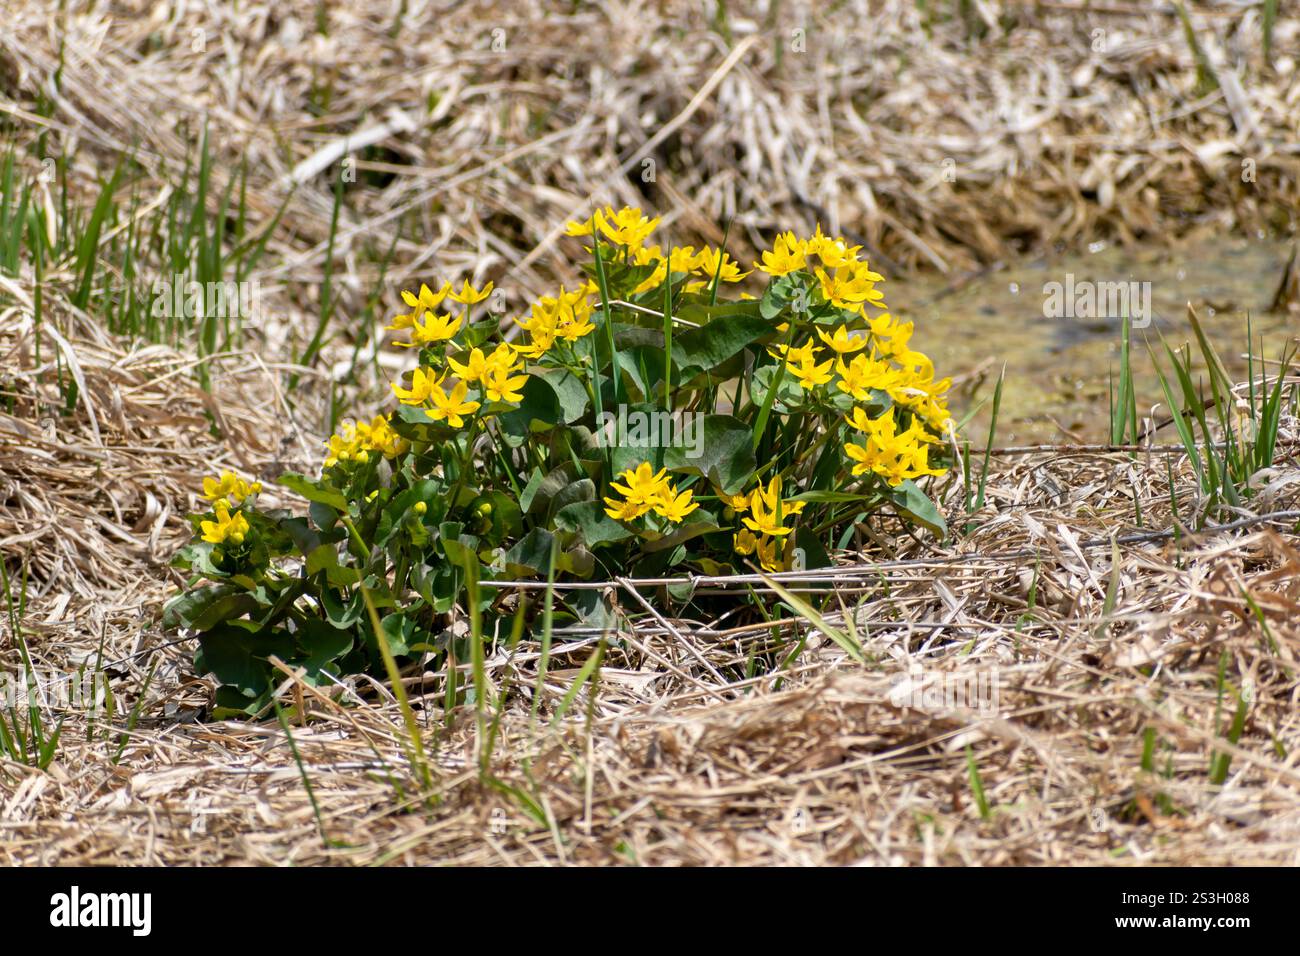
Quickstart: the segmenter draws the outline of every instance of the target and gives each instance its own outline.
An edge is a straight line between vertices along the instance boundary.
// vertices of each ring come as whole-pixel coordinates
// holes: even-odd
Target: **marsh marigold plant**
[[[950,384],[912,344],[913,326],[888,312],[881,283],[856,245],[824,234],[779,233],[748,269],[718,248],[666,247],[653,241],[659,221],[634,208],[601,209],[566,229],[586,273],[581,284],[559,288],[506,320],[486,308],[493,286],[463,280],[401,292],[402,309],[388,323],[394,347],[412,356],[409,371],[391,384],[392,404],[385,413],[345,423],[323,446],[319,473],[282,475],[278,484],[307,501],[307,509],[265,509],[262,487],[228,471],[204,480],[193,542],[176,559],[193,580],[166,608],[166,623],[199,636],[198,668],[218,678],[217,712],[261,714],[274,694],[274,656],[316,682],[381,666],[380,636],[395,656],[468,659],[464,630],[453,625],[469,601],[468,579],[663,577],[817,568],[853,551],[867,527],[887,515],[944,535],[945,524],[921,486],[946,472],[951,424],[945,397]],[[533,614],[509,588],[475,588],[486,634],[510,630],[506,616]],[[607,621],[616,611],[591,591],[556,594],[558,618]],[[612,428],[613,422],[672,422],[673,428]],[[664,604],[684,599],[682,589],[666,588],[657,596]]]

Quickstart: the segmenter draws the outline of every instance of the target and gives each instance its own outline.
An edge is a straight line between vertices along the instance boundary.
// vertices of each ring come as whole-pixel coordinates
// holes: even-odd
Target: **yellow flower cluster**
[[[225,497],[217,498],[214,508],[215,521],[204,520],[200,523],[202,540],[215,544],[227,543],[237,546],[243,543],[251,527],[241,510],[231,512],[229,502]]]
[[[832,370],[833,359],[818,363],[817,358],[821,350],[810,338],[803,346],[796,348],[780,344],[768,350],[773,358],[786,359],[788,372],[793,375],[800,386],[806,390],[812,390],[830,381],[833,376]]]
[[[851,471],[856,476],[870,472],[884,478],[890,486],[896,486],[904,480],[927,475],[942,475],[944,470],[931,468],[928,463],[928,446],[937,440],[923,429],[920,419],[914,418],[910,426],[900,433],[891,409],[873,420],[861,407],[855,407],[851,416],[847,419],[850,425],[865,436],[863,444],[849,442],[844,445],[845,454],[854,462]]]
[[[402,289],[401,297],[411,312],[397,315],[386,329],[392,331],[411,330],[410,342],[395,343],[400,347],[419,348],[451,340],[459,331],[469,307],[486,299],[493,291],[493,283],[489,281],[483,288],[476,289],[465,279],[460,290],[454,290],[448,281],[436,293],[423,283],[417,295]],[[454,317],[450,312],[439,314],[438,310],[448,298],[466,307],[466,313]]]
[[[734,551],[741,556],[756,554],[763,569],[770,571],[788,570],[793,554],[793,526],[786,527],[786,519],[796,517],[805,509],[806,501],[783,500],[781,476],[773,476],[766,487],[760,483],[751,493],[733,496],[720,495],[724,502],[742,518],[742,527],[733,538]]]
[[[842,238],[831,238],[823,234],[819,225],[813,237],[801,240],[791,232],[779,234],[774,241],[772,250],[762,253],[755,267],[773,277],[809,270],[811,259],[815,257],[821,265],[811,268],[812,273],[819,281],[823,298],[840,308],[860,313],[865,305],[883,307],[883,294],[874,286],[884,278],[870,269],[866,262],[859,260],[860,246],[851,246]]]
[[[229,470],[224,470],[218,478],[204,477],[203,482],[203,498],[210,502],[215,502],[219,499],[228,499],[230,504],[239,506],[249,497],[258,493],[263,489],[260,482],[247,483]]]
[[[762,568],[770,572],[779,572],[791,569],[794,546],[793,538],[777,539],[765,536],[756,536],[750,531],[742,529],[734,536],[734,551],[741,556],[756,555]]]
[[[660,287],[670,274],[687,274],[699,277],[687,282],[684,287],[685,292],[697,292],[709,286],[715,277],[724,282],[740,282],[751,273],[741,271],[739,264],[723,250],[704,247],[697,252],[693,246],[671,247],[666,256],[660,245],[646,245],[647,241],[660,221],[658,217],[650,219],[639,208],[626,206],[616,212],[608,206],[597,211],[586,221],[568,223],[566,234],[574,237],[590,236],[597,228],[607,241],[626,248],[628,262],[640,266],[655,265],[655,271],[632,290],[632,295],[639,295]]]
[[[610,206],[594,211],[593,216],[582,222],[571,222],[567,224],[566,235],[574,237],[591,236],[596,228],[609,243],[634,249],[642,246],[660,222],[660,218],[648,219],[639,208],[625,206],[616,213]]]
[[[597,290],[595,284],[589,281],[582,286],[570,292],[561,287],[557,296],[544,296],[532,305],[530,317],[525,320],[515,319],[516,323],[530,335],[529,344],[516,347],[521,354],[537,359],[550,350],[558,339],[571,344],[591,333],[596,327],[589,321],[595,306],[591,297]]]
[[[327,443],[328,451],[324,466],[332,467],[340,462],[355,461],[362,464],[367,462],[371,453],[376,452],[387,458],[392,458],[404,453],[410,445],[392,429],[386,417],[377,415],[371,422],[345,423],[338,434],[331,436]]]
[[[741,281],[751,273],[741,271],[738,263],[721,250],[704,248],[696,252],[693,246],[673,247],[665,258],[661,246],[653,245],[631,250],[630,261],[637,265],[656,265],[656,270],[633,290],[633,295],[639,295],[661,286],[670,273],[695,275],[701,277],[687,282],[684,287],[685,292],[697,292],[708,287],[716,275],[720,281],[733,283]]]
[[[425,355],[436,365],[446,364],[445,369],[424,365],[413,370],[410,388],[392,382],[392,390],[402,404],[423,408],[429,418],[459,429],[482,406],[482,401],[468,399],[470,386],[477,386],[489,402],[520,402],[527,378],[517,354],[529,354],[529,350],[501,342],[490,353],[473,347],[463,362],[431,347],[440,343],[452,343],[464,324],[470,308],[488,297],[494,287],[490,281],[480,289],[465,280],[458,291],[446,282],[436,293],[423,284],[418,295],[405,290],[400,294],[412,313],[397,315],[389,329],[410,329],[410,342],[398,342],[399,346],[426,349]],[[351,447],[357,436],[345,434],[331,439],[331,454],[326,465],[375,449]],[[446,298],[465,306],[465,312],[457,316],[437,312]],[[446,379],[450,371],[460,378],[454,384]]]
[[[906,478],[943,473],[928,466],[926,446],[943,433],[951,421],[945,398],[951,379],[935,380],[933,362],[925,355],[909,347],[913,324],[896,322],[886,310],[870,316],[866,308],[885,309],[883,293],[875,285],[883,279],[859,259],[860,247],[823,234],[819,225],[814,236],[802,240],[789,231],[776,236],[771,250],[763,252],[755,267],[773,277],[803,271],[815,276],[822,298],[839,309],[862,316],[832,330],[816,329],[817,336],[832,354],[826,357],[811,338],[799,346],[776,345],[768,353],[787,362],[787,370],[802,389],[811,391],[834,382],[834,388],[857,402],[869,401],[872,391],[884,392],[899,407],[911,412],[911,424],[899,434],[892,409],[868,429],[856,423],[870,421],[862,408],[855,406],[847,421],[868,436],[863,444],[846,443],[845,452],[854,463],[853,474],[876,473],[895,486]]]
[[[673,483],[669,480],[665,468],[655,473],[649,462],[643,462],[635,469],[629,469],[617,476],[625,483],[611,482],[611,489],[619,493],[624,499],[605,498],[606,514],[615,520],[628,521],[637,519],[651,511],[672,523],[679,523],[699,506],[692,500],[693,492],[689,490],[678,493]]]

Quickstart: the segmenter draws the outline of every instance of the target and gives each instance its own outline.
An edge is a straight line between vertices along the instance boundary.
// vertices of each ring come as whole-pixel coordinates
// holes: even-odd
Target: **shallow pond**
[[[1165,250],[1098,247],[1081,255],[1066,255],[1017,264],[959,283],[942,276],[901,277],[884,285],[893,314],[916,321],[912,344],[933,357],[938,374],[955,377],[953,408],[958,419],[982,397],[990,395],[1003,362],[1006,372],[997,444],[1107,440],[1110,373],[1118,373],[1122,309],[1109,313],[1117,295],[1129,295],[1129,315],[1149,317],[1149,326],[1133,330],[1133,364],[1140,416],[1162,399],[1147,347],[1163,358],[1160,335],[1174,348],[1192,339],[1186,304],[1192,303],[1231,374],[1242,380],[1246,374],[1247,312],[1256,343],[1264,336],[1263,354],[1276,359],[1286,342],[1300,333],[1300,312],[1267,312],[1292,251],[1289,241],[1202,238]],[[988,406],[973,419],[966,433],[978,445],[987,431]]]

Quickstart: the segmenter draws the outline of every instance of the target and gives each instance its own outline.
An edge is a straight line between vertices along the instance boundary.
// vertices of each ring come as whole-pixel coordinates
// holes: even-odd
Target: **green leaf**
[[[174,630],[184,627],[200,632],[205,631],[231,618],[237,618],[258,609],[260,604],[256,597],[245,589],[232,584],[223,583],[194,589],[175,597],[165,606],[162,621],[163,627],[168,630]]]
[[[245,697],[255,698],[269,687],[272,669],[267,659],[273,655],[286,659],[293,655],[293,642],[285,632],[277,631],[265,635],[249,633],[246,629],[223,624],[200,636],[200,652],[196,659],[196,668],[200,674],[210,672],[224,685],[234,688]]]
[[[463,567],[466,560],[477,560],[478,538],[474,535],[465,533],[460,522],[444,522],[439,529],[439,542],[442,546],[443,552],[454,567]]]
[[[549,379],[538,375],[530,375],[520,391],[522,398],[517,408],[500,415],[498,419],[503,437],[511,447],[518,447],[535,432],[546,431],[562,421],[564,415],[560,398],[555,387]]]
[[[519,505],[522,511],[526,514],[530,512],[532,503],[543,483],[545,476],[539,467],[534,467],[529,479],[519,498]]]
[[[664,551],[678,546],[691,539],[721,530],[711,514],[698,510],[689,515],[685,522],[675,527],[666,535],[642,542],[642,550],[649,554]]]
[[[689,375],[691,370],[709,370],[721,364],[754,342],[774,331],[771,322],[758,315],[741,313],[718,318],[705,325],[674,336],[672,348],[674,360],[684,376]],[[689,309],[683,309],[681,315],[686,318],[691,313]]]
[[[510,549],[503,558],[508,574],[521,575],[545,575],[549,569],[553,538],[552,533],[540,528],[534,528]]]
[[[551,387],[558,402],[561,423],[570,424],[581,418],[587,411],[590,399],[586,390],[581,381],[565,369],[548,369],[531,372],[532,376],[540,378]],[[526,389],[523,394],[527,395]]]
[[[753,433],[745,423],[730,415],[705,415],[702,419],[694,418],[689,420],[685,435],[681,436],[679,442],[665,451],[663,463],[669,470],[703,475],[728,494],[738,494],[749,481],[758,467],[753,449]]]
[[[309,680],[315,681],[324,667],[350,652],[354,644],[354,638],[350,631],[336,628],[323,621],[318,619],[305,622],[296,636],[300,647],[307,652],[307,658],[299,663],[305,668]]]
[[[358,582],[362,576],[357,568],[340,566],[337,548],[331,543],[321,545],[309,554],[306,559],[306,573],[310,576],[318,573],[323,570],[329,583],[336,586],[349,586]]]
[[[520,577],[545,576],[549,573],[551,555],[555,536],[550,532],[540,528],[534,528],[504,555],[503,561],[507,574]],[[589,575],[594,566],[592,554],[584,549],[566,549],[557,547],[556,571],[569,571],[581,577]]]
[[[575,531],[581,534],[587,546],[593,548],[603,544],[621,541],[631,537],[632,532],[606,515],[602,503],[594,500],[572,503],[557,511],[554,517],[554,524],[557,529],[563,531]]]
[[[316,481],[295,473],[287,473],[276,479],[279,484],[297,493],[308,501],[325,505],[340,513],[346,513],[349,506],[344,495],[337,489],[321,481]]]
[[[557,511],[573,503],[594,501],[596,496],[595,483],[590,479],[584,477],[572,483],[557,493],[551,501],[551,511]]]
[[[527,514],[545,513],[549,511],[552,500],[563,490],[571,485],[578,477],[577,467],[567,463],[549,472],[537,485],[532,494],[521,495],[521,506]],[[530,480],[529,487],[533,487],[533,481]]]
[[[788,275],[774,278],[770,282],[759,303],[759,313],[767,320],[773,319],[788,308],[795,296],[797,289],[801,288],[802,284],[792,276]]]
[[[793,376],[788,373],[782,375],[780,361],[758,367],[751,378],[751,387],[753,402],[759,406],[766,406],[768,394],[774,380],[781,378],[772,401],[771,406],[775,411],[783,414],[803,404],[805,400],[805,393]]]
[[[898,512],[941,538],[947,537],[947,530],[944,518],[932,501],[913,481],[908,478],[890,490],[890,497]]]
[[[808,570],[829,567],[834,563],[831,558],[818,535],[810,528],[800,525],[794,532],[795,547],[802,555],[801,566],[796,565],[795,570]]]
[[[811,503],[849,503],[867,500],[870,496],[865,494],[844,492],[837,492],[821,490],[804,491],[791,496],[786,500],[803,501]]]
[[[319,592],[321,603],[326,615],[326,619],[336,628],[350,628],[358,622],[365,610],[359,592],[344,602],[340,593],[328,587]]]

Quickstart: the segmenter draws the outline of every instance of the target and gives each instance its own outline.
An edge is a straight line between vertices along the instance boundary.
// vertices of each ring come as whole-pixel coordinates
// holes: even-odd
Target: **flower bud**
[[[367,451],[361,450],[356,455],[356,461],[362,464],[367,463],[369,458]]]
[[[236,546],[241,545],[244,541],[244,535],[239,532],[233,532],[229,537],[230,542]]]
[[[426,514],[428,509],[427,503],[423,501],[417,501],[412,508],[417,515],[422,516]]]
[[[478,514],[486,517],[492,514],[493,510],[492,504],[488,501],[484,501],[476,509]]]
[[[261,492],[263,487],[262,483],[260,481],[252,483],[250,487],[250,492],[253,494],[257,494]]]

